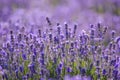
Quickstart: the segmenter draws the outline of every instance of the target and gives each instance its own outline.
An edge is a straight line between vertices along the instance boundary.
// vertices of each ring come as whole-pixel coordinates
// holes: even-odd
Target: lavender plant
[[[96,25],[91,25],[89,28],[90,31],[80,31],[79,36],[76,33],[78,26],[77,24],[73,25],[73,31],[67,22],[63,26],[59,23],[57,23],[56,27],[58,28],[54,29],[53,24],[49,18],[47,17],[46,19],[48,24],[48,28],[46,31],[42,31],[42,29],[38,29],[37,34],[27,32],[25,27],[22,27],[22,31],[18,30],[20,31],[16,33],[13,32],[15,31],[10,31],[9,35],[9,39],[1,44],[0,51],[0,79],[3,80],[57,80],[55,79],[64,80],[106,80],[110,79],[119,80],[120,72],[120,68],[119,64],[120,60],[119,56],[120,50],[119,51],[120,46],[119,41],[120,43],[120,39],[119,35],[117,38],[115,31],[112,31],[110,37],[111,35],[111,39],[107,42],[105,38],[108,28],[103,26],[99,23]]]
[[[58,80],[115,80],[120,80],[120,40],[119,29],[120,23],[119,25],[120,19],[120,1],[118,0],[78,0],[51,0],[51,2],[48,0],[8,0],[0,0],[0,80]],[[78,24],[73,24],[73,22],[78,22]],[[63,23],[63,21],[68,21],[68,23],[66,22]],[[50,16],[50,18],[45,16]],[[97,22],[101,21],[101,23]],[[89,24],[92,23],[92,25]]]

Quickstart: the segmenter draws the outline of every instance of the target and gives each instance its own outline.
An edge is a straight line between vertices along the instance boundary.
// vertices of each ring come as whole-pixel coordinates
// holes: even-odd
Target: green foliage
[[[27,60],[24,62],[24,74],[23,72],[24,75],[27,74],[28,70],[29,72],[28,66],[30,62],[31,61]]]
[[[99,80],[107,80],[107,76],[101,76],[101,79]]]
[[[57,76],[56,71],[57,64],[53,64],[55,63],[51,60],[50,59],[48,64],[47,62],[47,69],[48,69],[50,74],[50,78],[55,78]]]
[[[72,64],[72,68],[73,72],[72,70],[72,75],[76,75],[80,73],[80,70],[77,69],[77,62],[73,62]]]

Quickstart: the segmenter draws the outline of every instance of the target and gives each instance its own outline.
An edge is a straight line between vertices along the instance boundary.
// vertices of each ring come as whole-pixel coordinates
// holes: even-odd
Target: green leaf
[[[24,62],[24,75],[28,73],[26,72],[30,71],[28,70],[28,66],[30,62],[31,61],[27,60]]]

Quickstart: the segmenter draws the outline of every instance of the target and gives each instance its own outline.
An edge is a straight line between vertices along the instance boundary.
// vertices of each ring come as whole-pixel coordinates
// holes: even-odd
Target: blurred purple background
[[[27,27],[28,31],[34,30],[38,28],[38,27],[45,28],[47,25],[45,18],[48,17],[50,18],[52,23],[54,24],[53,26],[57,25],[55,24],[58,23],[62,24],[65,22],[69,23],[70,27],[72,27],[76,22],[79,26],[79,30],[83,30],[81,29],[88,30],[91,23],[92,24],[97,24],[98,22],[105,26],[109,27],[110,30],[117,30],[118,34],[119,33],[120,25],[120,0],[0,0],[0,38],[1,38],[8,33],[11,29],[17,32],[18,29],[24,26],[25,27]]]

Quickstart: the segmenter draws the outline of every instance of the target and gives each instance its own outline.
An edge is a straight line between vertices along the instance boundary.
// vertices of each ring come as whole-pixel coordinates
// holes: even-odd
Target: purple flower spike
[[[67,67],[67,71],[68,73],[72,72],[72,69],[69,67]]]
[[[19,67],[21,73],[22,72],[24,71],[24,67],[22,66]]]
[[[25,61],[27,58],[26,54],[24,53],[23,52],[22,57]]]
[[[105,75],[106,75],[107,72],[104,68],[102,74]]]
[[[46,18],[47,22],[49,25],[53,25],[52,24],[49,18],[47,17]]]
[[[35,68],[35,66],[32,62],[31,64],[27,66],[29,67],[31,73],[36,73]]]
[[[57,24],[57,27],[58,25],[57,30],[59,36],[61,32],[61,27],[60,29],[59,24]]]

